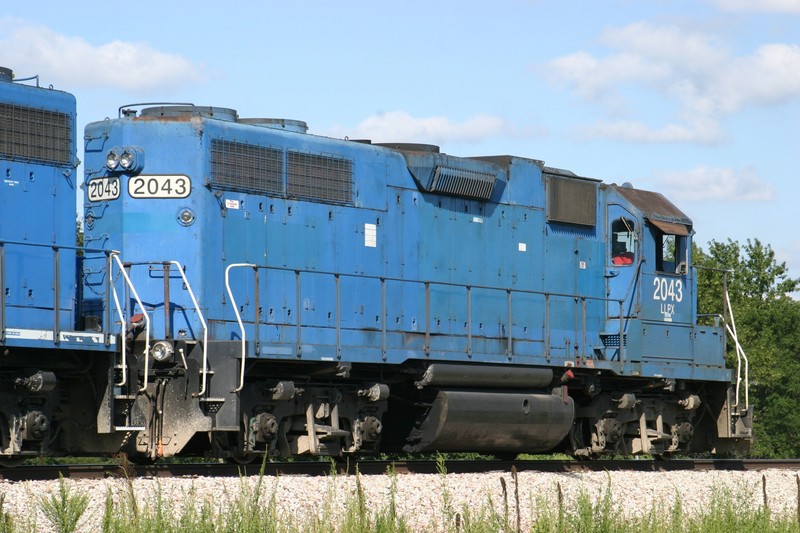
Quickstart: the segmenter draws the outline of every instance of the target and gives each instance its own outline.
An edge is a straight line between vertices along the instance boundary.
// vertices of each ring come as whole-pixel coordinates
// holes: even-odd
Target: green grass
[[[440,533],[484,532],[587,533],[627,532],[682,533],[745,533],[800,532],[798,510],[772,511],[765,495],[761,506],[752,506],[753,492],[723,488],[717,491],[699,513],[688,513],[676,493],[674,502],[654,502],[647,508],[626,515],[615,503],[610,482],[600,491],[581,490],[570,499],[566,497],[560,483],[545,491],[534,494],[520,494],[516,473],[500,478],[500,497],[476,493],[470,502],[460,503],[455,497],[444,459],[438,459],[438,475],[432,482],[438,487],[424,514],[428,519],[425,530]],[[147,494],[136,494],[132,479],[120,480],[111,485],[95,520],[103,533],[219,532],[230,533],[359,532],[404,533],[414,530],[398,509],[398,476],[392,468],[387,469],[388,489],[377,501],[367,496],[360,473],[339,478],[333,466],[328,479],[321,479],[315,505],[301,517],[281,513],[277,500],[281,479],[261,475],[254,479],[242,478],[233,490],[214,497],[198,492],[193,485],[174,501],[163,494],[161,481]],[[40,512],[16,516],[4,508],[5,495],[0,491],[0,533],[36,532],[43,524],[59,532],[86,531],[88,495],[72,482],[60,479],[54,491],[30,499]],[[46,524],[37,523],[37,516],[45,516]]]

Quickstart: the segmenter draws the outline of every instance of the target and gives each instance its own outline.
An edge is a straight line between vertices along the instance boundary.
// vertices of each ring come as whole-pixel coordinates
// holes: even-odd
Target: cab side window
[[[633,220],[621,218],[612,222],[611,231],[611,264],[619,266],[632,265],[634,261],[636,249],[635,228]]]
[[[669,234],[658,231],[656,238],[656,269],[661,272],[670,273],[681,273],[686,264],[686,244],[687,240],[684,236]]]

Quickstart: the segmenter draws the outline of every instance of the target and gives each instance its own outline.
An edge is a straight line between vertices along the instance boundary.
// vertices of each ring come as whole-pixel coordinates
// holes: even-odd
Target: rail
[[[150,325],[150,319],[146,310],[128,274],[125,266],[119,258],[119,252],[111,252],[110,257],[117,264],[125,282],[126,286],[133,296],[142,311],[143,318],[145,324],[144,372],[143,384],[138,392],[145,392],[148,386],[149,370]],[[123,314],[120,314],[121,330],[121,337],[127,335],[125,318]],[[111,286],[113,295],[116,303],[120,302],[113,284]],[[126,352],[123,350],[122,354],[123,360],[122,366],[126,367]],[[111,278],[111,270],[107,275]]]
[[[203,329],[202,355],[201,384],[200,389],[197,393],[193,393],[193,397],[202,396],[206,392],[208,377],[208,325],[191,285],[186,275],[182,264],[177,261],[158,261],[127,263],[123,264],[119,259],[116,251],[110,255],[117,261],[126,286],[142,310],[146,324],[144,358],[144,373],[143,384],[139,391],[144,392],[149,384],[149,378],[150,318],[139,296],[127,271],[135,266],[148,265],[146,266],[160,265],[164,272],[164,302],[165,324],[165,338],[169,338],[170,324],[169,314],[170,310],[169,271],[171,266],[175,266],[188,293]],[[124,312],[120,306],[116,289],[112,283],[110,291],[113,297],[116,309],[120,317],[124,317]],[[123,368],[127,367],[124,336],[127,332],[123,331],[123,360],[122,364]],[[126,384],[124,378],[121,383],[115,383],[119,386]]]
[[[121,387],[127,385],[127,333],[125,330],[125,322],[123,318],[125,315],[123,312],[116,290],[110,290],[112,295],[117,313],[120,318],[121,330],[120,336],[121,348],[121,360],[120,364],[121,368],[121,378],[120,382],[115,382],[115,386]],[[110,281],[113,264],[113,254],[109,254],[108,257],[107,272],[109,273],[108,278]],[[109,280],[108,288],[112,286]]]
[[[728,288],[728,274],[733,273],[733,270],[710,267],[705,266],[693,265],[695,269],[722,273],[723,314],[698,315],[698,318],[702,316],[708,316],[717,318],[722,320],[724,327],[734,344],[736,352],[737,360],[735,394],[735,403],[734,407],[739,408],[742,394],[742,387],[744,390],[744,410],[749,409],[749,360],[745,352],[738,339],[733,308],[731,304]]]
[[[728,292],[726,287],[725,294],[725,301],[730,318],[730,323],[725,322],[725,326],[729,334],[734,342],[737,356],[737,375],[735,391],[736,397],[736,402],[735,407],[739,408],[740,400],[740,388],[742,384],[742,362],[744,362],[744,408],[746,411],[749,407],[749,361],[738,339],[733,311]]]
[[[441,475],[443,469],[449,474],[495,474],[504,472],[569,473],[600,472],[607,476],[619,472],[734,472],[795,471],[795,477],[800,476],[800,459],[754,459],[696,458],[674,457],[667,460],[638,459],[618,459],[579,460],[571,459],[498,460],[418,460],[398,459],[378,460],[370,457],[360,458],[356,456],[340,458],[336,461],[256,461],[247,465],[216,462],[196,463],[162,462],[138,464],[133,462],[94,464],[24,465],[11,468],[0,468],[0,481],[58,480],[62,478],[103,480],[118,477],[126,478],[223,477],[238,479],[244,476],[291,476],[296,479],[306,479],[302,476],[330,476],[333,468],[336,475],[385,475],[388,469],[402,475]]]
[[[196,397],[202,396],[205,392],[207,381],[208,367],[207,363],[208,357],[208,327],[200,307],[182,266],[178,261],[169,261],[168,263],[177,267],[189,295],[196,310],[198,318],[203,326],[203,352],[202,361],[201,384],[201,390],[192,396]],[[168,275],[165,275],[165,285],[168,281]]]
[[[341,283],[343,278],[356,278],[380,283],[380,327],[382,359],[387,360],[388,348],[387,338],[390,332],[387,326],[387,283],[400,283],[420,286],[424,292],[425,324],[423,349],[426,355],[430,355],[432,338],[431,297],[432,288],[453,288],[465,291],[466,325],[466,346],[464,350],[471,358],[474,349],[473,318],[473,295],[476,290],[489,291],[505,294],[506,320],[502,338],[506,341],[505,356],[511,358],[513,354],[513,304],[516,298],[531,296],[543,298],[545,303],[544,324],[544,355],[549,360],[551,356],[551,302],[557,298],[572,300],[580,306],[576,311],[576,321],[580,320],[581,324],[579,335],[576,339],[580,344],[580,357],[586,359],[588,321],[587,316],[587,302],[593,301],[618,304],[620,313],[613,320],[619,323],[619,350],[617,358],[619,363],[625,362],[625,344],[623,340],[627,318],[623,312],[625,300],[590,296],[479,285],[467,285],[449,282],[438,282],[359,274],[346,274],[338,272],[301,270],[285,267],[256,265],[251,263],[237,263],[227,266],[225,273],[225,283],[241,337],[241,355],[242,365],[239,391],[243,383],[246,339],[245,324],[252,324],[255,329],[255,344],[259,345],[261,321],[260,316],[261,289],[258,276],[259,270],[284,272],[294,275],[296,290],[296,311],[294,322],[269,322],[270,325],[294,327],[297,355],[300,355],[303,329],[302,310],[301,282],[303,275],[330,276],[334,279],[335,298],[334,319],[336,354],[342,354]],[[231,284],[230,275],[233,268],[253,268],[255,278],[254,285],[255,316],[253,321],[243,321]]]
[[[232,392],[238,392],[242,390],[244,385],[246,354],[246,333],[239,310],[234,298],[230,284],[230,271],[234,268],[250,267],[255,268],[256,264],[246,263],[236,263],[227,266],[225,272],[225,285],[240,329],[241,341],[241,364],[239,384]]]

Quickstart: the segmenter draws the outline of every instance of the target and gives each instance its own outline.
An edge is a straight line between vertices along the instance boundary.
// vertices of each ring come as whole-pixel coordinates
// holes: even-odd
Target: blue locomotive
[[[728,450],[749,442],[751,413],[731,385],[731,372],[725,368],[723,328],[697,325],[695,273],[691,266],[692,221],[661,194],[590,180],[521,156],[454,158],[429,145],[383,145],[309,135],[302,121],[240,118],[232,109],[186,105],[122,106],[117,119],[88,124],[85,136],[86,240],[98,249],[115,250],[113,263],[101,254],[87,258],[84,270],[86,304],[102,327],[120,333],[117,373],[103,400],[111,416],[102,431],[135,433],[136,452],[154,457],[205,449],[241,460],[261,455],[332,454],[379,451],[477,451],[506,454],[564,449],[577,455]],[[119,303],[109,308],[108,289]]]
[[[83,325],[78,264],[79,250],[76,244],[76,189],[81,185],[76,154],[76,100],[71,94],[39,86],[38,78],[14,79],[11,69],[0,68],[0,168],[3,178],[0,196],[0,391],[0,463],[12,463],[17,460],[61,450],[112,452],[121,446],[118,438],[96,439],[86,430],[96,425],[98,395],[92,388],[106,376],[116,348],[116,337],[85,329]]]
[[[84,177],[76,179],[75,99],[69,94],[14,80],[9,70],[0,70],[0,153],[5,170],[0,221],[0,347],[0,459],[6,462],[31,455],[125,453],[145,459],[200,453],[245,461],[265,455],[334,455],[402,451],[477,451],[499,455],[560,450],[580,456],[736,450],[750,443],[752,413],[745,390],[725,366],[723,327],[697,325],[696,279],[691,257],[692,221],[661,194],[591,180],[522,156],[453,157],[433,146],[333,139],[308,134],[303,121],[241,118],[233,109],[177,104],[143,104],[120,107],[117,118],[88,124],[84,137]],[[75,246],[75,186],[83,188],[84,246]]]

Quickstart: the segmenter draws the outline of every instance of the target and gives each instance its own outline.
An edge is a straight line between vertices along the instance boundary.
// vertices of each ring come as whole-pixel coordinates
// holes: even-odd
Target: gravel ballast
[[[789,470],[762,471],[559,473],[519,472],[516,483],[510,473],[365,475],[353,476],[304,477],[300,476],[263,477],[259,505],[268,506],[272,500],[277,503],[277,513],[284,523],[304,524],[313,515],[328,512],[334,517],[358,496],[359,483],[367,510],[374,512],[387,509],[393,499],[398,513],[412,529],[423,531],[445,523],[447,515],[466,512],[476,513],[491,506],[500,514],[507,505],[509,515],[515,519],[519,515],[523,529],[543,506],[556,506],[560,497],[567,512],[574,507],[582,492],[598,502],[609,494],[612,505],[625,516],[640,516],[654,509],[668,510],[679,500],[683,513],[689,515],[707,510],[715,494],[727,493],[751,508],[763,507],[765,497],[773,514],[798,513],[798,472]],[[215,510],[245,493],[242,484],[255,488],[259,477],[240,478],[153,478],[86,480],[64,480],[71,491],[90,495],[89,505],[79,527],[79,531],[97,531],[100,527],[107,496],[111,490],[115,501],[123,501],[131,489],[136,494],[139,510],[146,511],[158,494],[178,515],[185,505],[210,502]],[[38,531],[53,531],[41,511],[40,498],[58,491],[60,481],[39,481],[17,482],[0,481],[0,494],[3,498],[3,511],[12,515],[17,523],[31,524],[31,513],[36,513],[35,524]],[[519,514],[515,501],[518,492]]]

